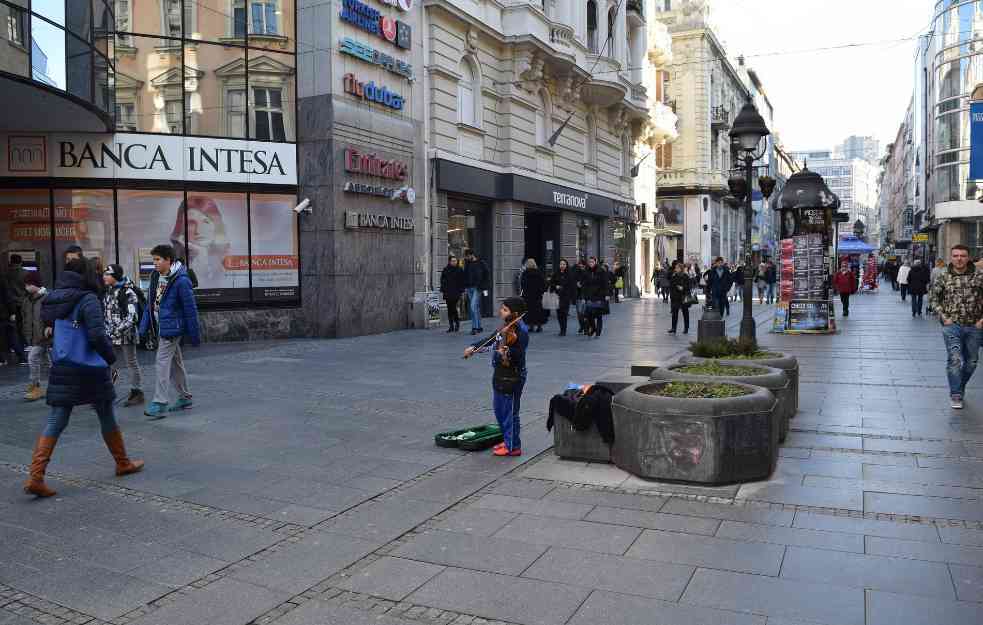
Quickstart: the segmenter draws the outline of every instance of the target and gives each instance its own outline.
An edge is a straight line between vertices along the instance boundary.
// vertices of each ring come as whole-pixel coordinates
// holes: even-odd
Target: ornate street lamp
[[[763,156],[767,146],[762,146],[762,140],[770,134],[765,122],[750,99],[744,105],[735,120],[729,133],[733,144],[738,148],[737,158],[744,167],[744,177],[734,176],[727,181],[732,196],[744,202],[745,218],[743,312],[740,330],[741,339],[756,341],[756,326],[753,316],[752,305],[753,301],[752,240],[753,207],[752,198],[754,162]],[[774,189],[774,180],[763,175],[758,184],[766,200]]]

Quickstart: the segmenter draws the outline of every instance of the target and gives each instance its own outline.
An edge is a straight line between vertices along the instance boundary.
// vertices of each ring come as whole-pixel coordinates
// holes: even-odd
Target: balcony
[[[671,63],[673,59],[672,44],[672,37],[666,25],[659,21],[655,20],[649,24],[648,31],[648,57],[653,66],[657,68],[663,67]]]
[[[721,106],[715,106],[711,108],[711,128],[718,131],[727,130],[731,127],[730,111],[725,107]]]
[[[643,0],[627,0],[626,4],[628,21],[630,26],[640,26],[645,22]]]
[[[573,28],[569,26],[560,24],[553,24],[550,28],[550,41],[554,48],[563,53],[572,54],[574,50],[573,42],[575,38],[575,32]]]

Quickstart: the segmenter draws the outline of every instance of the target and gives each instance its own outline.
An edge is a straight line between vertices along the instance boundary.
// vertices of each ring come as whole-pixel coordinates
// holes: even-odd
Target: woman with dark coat
[[[57,494],[44,483],[44,475],[59,436],[68,424],[74,406],[92,404],[100,421],[103,438],[116,463],[116,475],[121,476],[139,472],[143,467],[143,461],[132,461],[127,457],[121,432],[115,420],[113,402],[116,397],[110,370],[115,358],[113,348],[106,332],[101,301],[98,294],[102,280],[94,268],[83,259],[71,259],[58,279],[54,288],[43,301],[41,314],[43,322],[54,325],[57,320],[74,319],[85,332],[88,344],[106,363],[105,367],[88,367],[71,364],[55,359],[51,366],[46,402],[51,407],[46,426],[35,445],[28,479],[24,486],[24,492],[40,497],[49,497]],[[56,329],[56,348],[58,338]]]
[[[915,260],[908,276],[908,291],[912,298],[911,304],[912,312],[912,317],[922,316],[922,308],[924,296],[928,290],[928,286],[931,280],[931,273],[928,267],[923,264],[921,260]]]
[[[550,291],[555,293],[558,298],[557,318],[560,328],[559,336],[566,336],[569,309],[572,304],[576,305],[576,301],[578,292],[577,281],[574,271],[570,269],[568,262],[565,258],[560,258],[558,269],[550,279]]]
[[[460,331],[460,319],[458,313],[458,303],[465,289],[465,277],[464,270],[459,266],[457,257],[450,256],[446,267],[442,270],[440,278],[440,288],[447,305],[449,327],[447,333]]]
[[[521,295],[526,304],[528,313],[525,319],[531,332],[542,332],[542,326],[545,321],[545,316],[542,303],[543,296],[547,289],[545,278],[543,274],[538,268],[536,261],[531,258],[526,261],[525,270],[522,274],[520,281]]]
[[[586,335],[600,337],[603,330],[603,314],[601,310],[610,293],[611,283],[608,273],[599,265],[595,257],[591,257],[588,262],[588,266],[582,278],[582,295],[587,304],[587,309],[585,313],[586,325]]]
[[[678,318],[680,312],[682,312],[684,323],[684,328],[683,333],[687,335],[689,327],[689,307],[685,305],[686,296],[692,291],[692,280],[685,271],[682,263],[677,260],[672,263],[671,273],[669,279],[669,294],[671,306],[672,322],[671,328],[668,332],[673,335],[677,332]]]

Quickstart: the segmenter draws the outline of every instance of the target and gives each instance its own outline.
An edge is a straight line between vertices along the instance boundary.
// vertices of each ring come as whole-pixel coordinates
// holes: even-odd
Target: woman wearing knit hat
[[[521,456],[520,423],[519,415],[521,395],[527,378],[526,361],[526,353],[529,342],[529,327],[520,319],[526,311],[526,303],[520,297],[508,297],[502,303],[499,310],[499,316],[504,323],[503,327],[513,324],[507,333],[500,331],[475,343],[466,349],[464,354],[466,358],[477,352],[493,349],[492,363],[494,370],[492,385],[493,389],[493,407],[497,421],[502,430],[504,441],[493,449],[494,456]],[[509,340],[508,336],[514,332],[514,340]]]

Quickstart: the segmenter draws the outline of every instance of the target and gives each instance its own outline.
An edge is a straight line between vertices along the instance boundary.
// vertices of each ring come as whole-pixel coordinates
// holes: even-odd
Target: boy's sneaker
[[[167,404],[159,402],[150,402],[144,412],[144,414],[154,419],[162,419],[166,417],[167,408]]]
[[[137,405],[141,405],[145,402],[145,398],[142,390],[136,389],[131,389],[130,393],[126,400],[121,404],[125,407],[128,407]]]
[[[951,408],[956,409],[962,409],[964,406],[963,402],[963,398],[959,395],[951,395]]]
[[[193,406],[193,402],[191,398],[179,398],[176,402],[169,407],[169,411],[174,412],[189,409]]]

